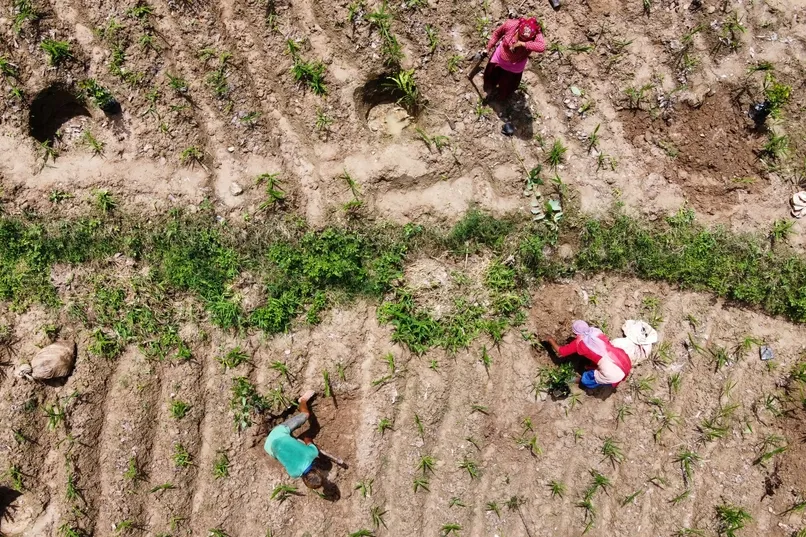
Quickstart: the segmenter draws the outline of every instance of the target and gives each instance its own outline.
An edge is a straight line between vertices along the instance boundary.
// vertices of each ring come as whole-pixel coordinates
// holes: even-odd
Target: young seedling
[[[16,491],[20,493],[24,492],[23,474],[20,468],[16,465],[12,464],[4,473],[2,477],[9,479],[11,483],[12,488]]]
[[[107,214],[113,211],[117,207],[118,203],[115,197],[106,189],[99,189],[94,191],[95,203],[96,207],[103,213]]]
[[[548,483],[552,498],[553,497],[558,497],[562,499],[566,491],[566,485],[559,481],[553,480]]]
[[[169,87],[179,94],[186,94],[189,90],[189,86],[187,82],[182,78],[178,76],[174,76],[168,73],[166,73],[169,83]]]
[[[299,495],[297,487],[290,485],[280,484],[275,487],[270,497],[271,500],[275,500],[282,503],[292,496],[295,495]]]
[[[208,537],[229,537],[229,535],[223,530],[219,528],[215,528],[213,529],[209,529],[208,532]]]
[[[487,350],[486,345],[482,349],[482,354],[480,360],[484,367],[489,376],[489,371],[493,361]]]
[[[442,526],[440,530],[441,534],[441,537],[447,537],[451,535],[458,535],[458,532],[462,530],[462,526],[458,524],[454,523],[450,523]]]
[[[418,434],[423,440],[424,438],[424,428],[423,424],[419,415],[415,413],[414,416],[414,422],[418,432]]]
[[[273,205],[282,203],[285,199],[286,196],[284,191],[280,188],[279,173],[265,173],[260,175],[256,179],[256,184],[259,185],[265,183],[266,187],[266,192],[268,199],[264,202],[260,204],[259,209],[263,210]]]
[[[744,527],[746,523],[752,521],[752,516],[742,508],[728,504],[724,504],[716,507],[718,532],[728,537],[736,537],[736,532]]]
[[[115,535],[121,535],[125,533],[129,533],[131,530],[135,529],[135,525],[133,520],[129,519],[125,519],[117,523],[113,524],[113,527]]]
[[[414,77],[414,69],[399,72],[392,76],[388,77],[388,86],[395,88],[401,93],[401,97],[396,102],[408,110],[416,110],[420,101],[420,96],[416,81]]]
[[[192,465],[192,460],[191,456],[185,447],[181,444],[176,444],[174,448],[173,461],[176,466],[180,468],[184,468]]]
[[[215,479],[225,478],[229,476],[229,466],[230,462],[226,453],[224,452],[219,452],[214,462],[213,471],[213,475]]]
[[[181,164],[185,165],[189,165],[192,167],[196,164],[203,165],[204,155],[205,157],[204,151],[200,147],[196,146],[190,146],[183,150],[180,154],[179,159]]]
[[[57,405],[59,404],[55,404],[50,406],[46,406],[44,409],[45,414],[48,418],[47,428],[50,430],[55,430],[60,424],[64,422],[65,418],[64,411]]]
[[[472,404],[471,407],[471,413],[477,412],[482,414],[487,415],[489,414],[488,409],[488,407],[483,405],[477,404]]]
[[[472,460],[465,457],[459,464],[458,462],[458,467],[467,471],[471,479],[471,480],[477,478],[479,475],[479,469],[476,463]]]
[[[620,405],[616,409],[616,427],[617,429],[620,423],[624,423],[627,416],[633,415],[632,408],[630,405],[625,403]]]
[[[172,400],[170,404],[169,411],[172,418],[178,420],[184,418],[191,407],[191,406],[184,402],[179,400]]]
[[[154,487],[149,490],[150,493],[154,493],[163,491],[168,490],[172,490],[176,488],[176,486],[172,483],[168,482],[168,483],[161,484]]]
[[[449,507],[455,507],[453,506],[460,507],[466,507],[466,506],[459,497],[452,497],[449,501]]]
[[[424,477],[418,477],[420,476],[414,478],[413,483],[413,489],[415,493],[420,489],[424,489],[426,491],[430,491],[429,486],[430,484],[428,479]]]
[[[449,74],[455,74],[459,71],[463,58],[461,55],[455,54],[448,58],[447,63],[447,70]]]
[[[439,44],[439,29],[427,24],[426,23],[425,28],[426,37],[428,42],[428,48],[429,54],[433,54],[436,50]]]
[[[141,479],[142,475],[140,471],[137,466],[137,462],[135,457],[131,457],[128,462],[126,471],[123,474],[124,479],[129,481],[133,481]]]
[[[622,500],[621,506],[623,507],[629,504],[633,504],[638,497],[642,494],[644,493],[644,489],[639,489],[635,491],[635,492],[628,496],[627,495],[623,501]]]
[[[563,145],[562,140],[556,138],[553,144],[546,159],[547,162],[551,165],[552,169],[556,170],[558,166],[564,162],[564,156],[568,149]]]
[[[670,399],[673,395],[678,393],[681,387],[682,383],[681,372],[677,372],[670,375],[667,381],[669,389]]]
[[[677,505],[682,502],[689,498],[691,491],[690,489],[686,489],[680,494],[676,496],[670,500],[668,501],[673,505]]]
[[[333,119],[320,109],[317,109],[317,113],[316,117],[315,128],[318,132],[323,132],[328,131],[330,126],[333,122]]]
[[[686,449],[682,449],[675,460],[675,462],[680,463],[685,486],[688,487],[689,483],[693,476],[694,467],[701,461],[701,457],[695,452]]]
[[[594,130],[588,138],[588,152],[589,152],[595,149],[598,150],[599,148],[599,143],[600,139],[598,133],[601,125],[598,123]]]
[[[99,156],[103,154],[105,146],[105,143],[100,141],[92,135],[94,134],[87,130],[82,133],[82,142],[86,145],[92,149],[93,155]]]
[[[23,26],[26,22],[33,22],[39,19],[40,17],[33,4],[32,0],[13,0],[12,5],[12,10],[13,20],[12,29],[15,34],[20,34]]]
[[[683,527],[675,533],[675,537],[689,537],[693,536],[700,537],[706,537],[706,531],[694,528]]]
[[[361,494],[363,498],[365,498],[372,495],[372,485],[374,480],[371,479],[367,480],[363,480],[359,482],[355,485],[354,490],[358,490]]]
[[[61,65],[67,60],[74,58],[69,43],[63,41],[59,41],[48,39],[46,39],[41,42],[40,47],[46,54],[48,58],[48,65],[55,67]]]
[[[322,373],[324,385],[324,398],[332,397],[331,387],[330,382],[329,376],[329,372],[325,370]],[[379,425],[379,431],[380,429],[380,423]],[[384,432],[381,430],[382,434]]]
[[[495,514],[499,520],[501,517],[501,513],[500,508],[497,503],[498,502],[492,501],[486,503],[485,507],[485,511],[495,513]]]
[[[370,514],[374,528],[379,530],[380,526],[387,528],[386,524],[382,517],[388,512],[384,510],[379,506],[373,506],[370,510]]]
[[[605,459],[610,461],[614,469],[617,464],[621,464],[625,458],[621,449],[617,442],[611,438],[606,438],[602,447],[601,452]]]
[[[217,361],[224,366],[225,370],[233,369],[244,363],[248,362],[250,356],[242,350],[240,346],[237,346],[230,350],[224,355],[217,358]]]
[[[377,429],[381,434],[383,436],[386,430],[393,430],[393,425],[391,420],[387,418],[383,418],[378,421]]]
[[[436,459],[431,456],[423,456],[420,460],[418,466],[418,470],[421,470],[423,473],[423,475],[427,475],[428,471],[434,474],[434,467],[436,463]]]

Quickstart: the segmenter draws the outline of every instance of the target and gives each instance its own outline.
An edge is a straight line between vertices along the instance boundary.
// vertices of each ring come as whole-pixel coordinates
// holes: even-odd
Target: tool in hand
[[[481,92],[475,83],[474,78],[482,69],[482,63],[488,55],[487,50],[482,51],[478,52],[471,57],[470,60],[475,61],[474,65],[468,73],[467,76],[480,98],[484,98]]]
[[[320,454],[340,466],[346,468],[347,466],[344,461],[340,458],[329,453],[323,450],[317,446],[317,448]]]

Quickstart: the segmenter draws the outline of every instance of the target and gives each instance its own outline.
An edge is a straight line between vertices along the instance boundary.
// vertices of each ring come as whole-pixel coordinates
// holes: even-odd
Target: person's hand
[[[518,48],[524,47],[524,43],[518,40],[510,46],[511,51],[512,50],[516,50]]]
[[[309,400],[315,395],[315,391],[311,390],[308,390],[299,398],[298,402],[301,403],[307,402]]]

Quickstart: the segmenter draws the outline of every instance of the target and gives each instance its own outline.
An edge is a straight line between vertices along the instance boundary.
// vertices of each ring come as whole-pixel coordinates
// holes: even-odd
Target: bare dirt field
[[[619,213],[657,227],[690,207],[703,225],[764,238],[774,258],[803,253],[804,223],[790,217],[789,199],[806,180],[806,5],[800,0],[570,1],[554,12],[547,2],[408,0],[395,3],[304,0],[158,0],[121,2],[74,0],[0,0],[0,262],[0,535],[21,536],[517,536],[804,536],[806,483],[804,408],[806,329],[757,297],[730,299],[717,282],[681,289],[685,276],[640,280],[628,271],[556,271],[547,279],[508,276],[512,284],[492,281],[499,267],[526,264],[524,250],[486,242],[480,248],[416,247],[419,235],[450,228],[471,210],[528,223],[536,190],[562,204],[566,214],[540,251],[553,262],[575,266],[585,218],[606,220]],[[556,396],[541,383],[541,372],[556,365],[538,341],[549,335],[565,339],[575,318],[587,319],[615,338],[626,319],[645,319],[658,329],[661,343],[618,389]],[[549,50],[533,57],[511,102],[483,104],[465,74],[490,32],[509,15],[535,15],[543,24]],[[345,459],[346,467],[325,463],[329,485],[320,496],[292,479],[262,451],[266,432],[291,412],[291,400],[308,388],[314,388],[315,443]],[[360,231],[365,226],[403,228],[405,254],[362,237],[344,248],[377,248],[400,262],[400,270],[382,279],[383,258],[366,270],[310,266],[340,261],[329,246],[310,246],[314,259],[285,264],[289,252],[251,255],[251,248],[333,226]],[[37,383],[15,377],[14,368],[56,338],[77,342],[76,370],[65,382]],[[181,211],[229,232],[227,248],[188,249],[178,262],[169,244],[185,240],[164,218]],[[44,241],[43,236],[77,222],[64,243],[107,232],[111,253],[97,240],[86,258]],[[763,128],[756,128],[746,112],[779,84],[792,92]],[[408,105],[390,79],[411,72],[417,87],[416,103]],[[419,347],[402,336],[444,325],[454,331]],[[141,227],[169,253],[155,259],[137,239]],[[291,285],[296,266],[329,291]],[[211,271],[209,288],[196,284],[185,268]],[[418,309],[394,318],[388,307],[407,303],[407,293]],[[782,291],[794,309],[806,293],[800,286]],[[268,317],[284,305],[295,299],[284,322]],[[236,386],[256,389],[256,397],[242,404]],[[758,359],[762,344],[775,350],[772,362]],[[381,284],[354,291],[352,279]],[[517,129],[511,138],[500,133],[505,120]],[[100,109],[111,94],[120,110]],[[399,45],[399,58],[389,60],[390,43]],[[296,82],[293,68],[309,73]]]

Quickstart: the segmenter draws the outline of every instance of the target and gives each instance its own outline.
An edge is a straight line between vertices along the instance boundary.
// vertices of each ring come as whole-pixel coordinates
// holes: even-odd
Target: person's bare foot
[[[315,390],[308,390],[299,398],[298,402],[301,403],[305,403],[309,401],[315,394]]]

